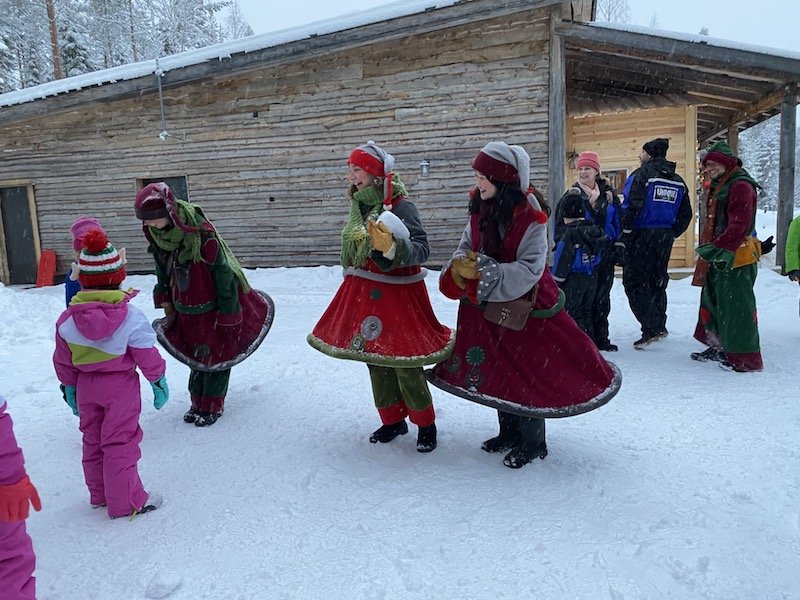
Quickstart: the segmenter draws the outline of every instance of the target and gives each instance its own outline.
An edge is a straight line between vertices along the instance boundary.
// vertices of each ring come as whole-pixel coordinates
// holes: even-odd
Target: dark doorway
[[[28,196],[28,188],[25,186],[0,188],[0,211],[5,241],[5,247],[9,276],[8,284],[35,284],[37,277],[37,261],[35,240]]]

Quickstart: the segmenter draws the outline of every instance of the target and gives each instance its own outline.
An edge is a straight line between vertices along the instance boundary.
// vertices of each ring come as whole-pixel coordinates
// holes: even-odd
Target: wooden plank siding
[[[341,229],[347,215],[346,156],[355,145],[372,139],[397,157],[396,172],[403,178],[422,214],[431,246],[430,266],[438,267],[454,250],[466,221],[467,192],[473,181],[470,160],[486,142],[497,139],[524,145],[532,157],[532,179],[547,192],[550,7],[542,7],[511,15],[320,56],[309,56],[280,66],[224,75],[163,90],[167,138],[162,142],[158,93],[151,91],[135,97],[91,102],[36,118],[0,124],[0,178],[33,181],[42,246],[57,250],[59,273],[65,273],[72,258],[69,225],[81,213],[96,216],[105,225],[115,246],[127,246],[130,272],[153,270],[140,227],[131,210],[138,180],[161,176],[187,176],[190,199],[203,207],[245,267],[338,264]],[[431,162],[430,176],[420,180],[418,164],[423,158]]]
[[[670,161],[676,162],[676,172],[683,177],[690,189],[690,196],[696,219],[698,176],[696,156],[697,149],[696,132],[696,107],[688,106],[573,117],[567,118],[567,152],[591,150],[598,152],[602,170],[626,169],[629,174],[639,166],[638,156],[644,143],[657,137],[669,138],[670,144],[667,156]],[[695,223],[694,217],[686,233],[675,241],[670,260],[670,268],[686,267],[694,265]],[[566,185],[571,185],[577,176],[573,170],[567,173]]]

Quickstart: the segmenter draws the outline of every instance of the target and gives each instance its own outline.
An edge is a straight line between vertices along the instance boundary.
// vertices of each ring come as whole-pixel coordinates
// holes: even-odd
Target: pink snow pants
[[[91,505],[106,505],[109,517],[129,516],[132,511],[141,509],[148,497],[140,479],[137,466],[141,453],[139,445],[144,435],[139,425],[141,401],[138,375],[134,370],[128,372],[81,372],[76,391],[80,422],[80,429],[83,434],[83,465],[85,480],[90,493]]]
[[[24,520],[16,522],[0,522],[0,600],[35,600],[35,579],[32,575],[35,567],[35,558],[31,540],[27,533]]]

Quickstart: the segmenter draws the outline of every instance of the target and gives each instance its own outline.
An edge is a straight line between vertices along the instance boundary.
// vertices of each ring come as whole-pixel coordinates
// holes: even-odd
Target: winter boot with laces
[[[488,439],[482,443],[481,449],[487,452],[492,453],[507,451],[519,443],[519,422],[522,417],[508,413],[498,411],[498,417],[500,429],[498,436]]]
[[[371,434],[369,438],[370,443],[387,443],[393,440],[400,435],[404,435],[408,433],[408,425],[404,419],[396,423],[382,426]]]
[[[416,448],[418,452],[425,453],[433,451],[437,446],[437,429],[434,422],[430,425],[425,427],[421,426],[419,427]]]
[[[548,451],[546,446],[545,437],[545,419],[521,417],[520,420],[520,433],[519,444],[513,448],[505,457],[503,461],[504,465],[510,468],[518,469],[538,458],[543,459],[547,456]]]
[[[701,352],[694,352],[690,354],[691,359],[701,362],[706,362],[710,361],[721,362],[724,360],[724,354],[719,350],[712,347],[708,347],[705,351]]]

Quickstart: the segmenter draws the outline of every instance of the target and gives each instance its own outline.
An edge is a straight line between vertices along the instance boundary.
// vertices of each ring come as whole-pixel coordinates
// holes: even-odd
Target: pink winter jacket
[[[13,485],[20,481],[26,474],[22,451],[18,446],[13,431],[11,416],[6,413],[7,404],[4,399],[0,396],[0,485]]]
[[[75,295],[70,305],[59,318],[56,325],[56,347],[53,358],[57,377],[66,386],[76,386],[80,373],[106,373],[110,375],[134,370],[137,366],[148,381],[155,382],[165,373],[166,363],[155,346],[156,336],[149,322],[142,311],[128,303],[138,292],[84,290]],[[108,393],[113,393],[115,377],[110,377],[106,386]]]

